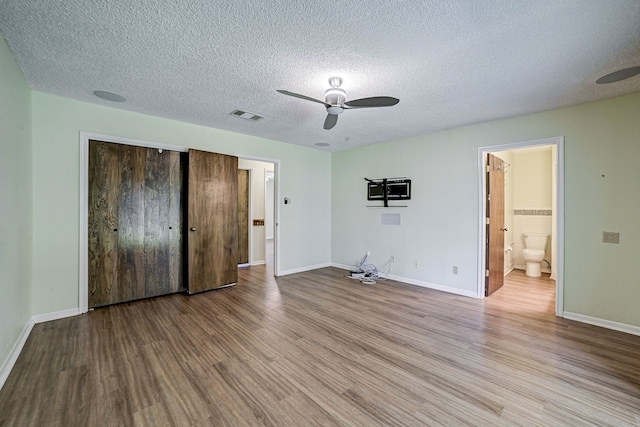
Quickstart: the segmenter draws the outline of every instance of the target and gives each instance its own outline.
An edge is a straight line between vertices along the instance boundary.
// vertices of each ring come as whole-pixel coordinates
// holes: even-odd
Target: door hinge
[[[490,170],[491,170],[489,165],[486,165],[486,172],[490,172]]]
[[[487,201],[490,201],[490,196],[491,196],[490,192],[487,196]]]
[[[485,276],[488,277],[489,277],[490,272],[487,268],[485,271]]]
[[[490,225],[490,218],[487,217],[486,220],[486,225]]]

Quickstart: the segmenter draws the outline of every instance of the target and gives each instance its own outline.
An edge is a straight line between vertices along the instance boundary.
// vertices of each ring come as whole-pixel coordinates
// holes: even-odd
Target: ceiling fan
[[[349,109],[380,107],[386,107],[396,105],[400,99],[386,96],[371,97],[358,99],[346,102],[346,92],[339,87],[342,83],[342,78],[338,77],[333,77],[329,79],[330,88],[325,91],[325,101],[321,101],[307,96],[283,90],[277,90],[277,92],[290,96],[322,104],[324,105],[328,114],[326,118],[323,126],[325,130],[331,129],[336,125],[338,117],[344,110]]]

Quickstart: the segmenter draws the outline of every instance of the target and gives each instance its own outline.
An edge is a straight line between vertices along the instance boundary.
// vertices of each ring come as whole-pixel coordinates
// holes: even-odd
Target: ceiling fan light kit
[[[364,98],[346,102],[346,92],[340,88],[343,79],[339,77],[331,77],[329,80],[330,88],[325,91],[325,102],[307,96],[283,90],[277,90],[277,92],[290,96],[322,104],[324,105],[328,114],[322,127],[327,130],[331,129],[336,125],[338,117],[345,109],[384,107],[396,105],[399,101],[399,99],[388,96]]]
[[[325,102],[333,106],[339,106],[343,105],[346,100],[346,93],[343,89],[337,87],[333,88],[325,90]]]

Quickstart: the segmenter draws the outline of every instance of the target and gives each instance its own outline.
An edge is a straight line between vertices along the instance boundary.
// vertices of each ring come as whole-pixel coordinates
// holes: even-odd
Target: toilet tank
[[[524,233],[525,241],[525,248],[530,249],[540,249],[544,250],[547,244],[548,236],[547,234],[531,233]]]

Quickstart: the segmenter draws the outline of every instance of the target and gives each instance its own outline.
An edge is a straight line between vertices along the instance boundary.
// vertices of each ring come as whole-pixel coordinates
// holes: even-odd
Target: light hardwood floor
[[[0,426],[209,426],[334,426],[467,426],[640,426],[640,337],[557,318],[553,315],[554,281],[531,279],[518,270],[508,276],[504,287],[485,300],[461,297],[390,281],[367,286],[343,277],[343,270],[328,268],[273,279],[264,265],[240,270],[238,286],[191,296],[174,295],[101,308],[80,316],[36,325],[0,395]]]

